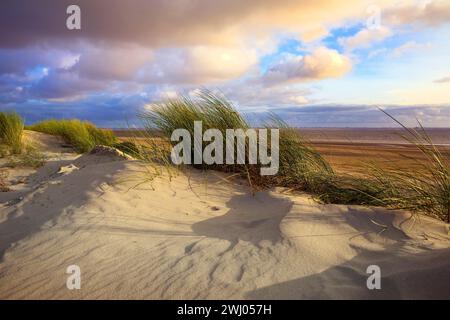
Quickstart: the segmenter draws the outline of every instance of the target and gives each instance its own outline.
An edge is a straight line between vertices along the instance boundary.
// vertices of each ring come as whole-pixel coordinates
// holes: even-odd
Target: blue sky
[[[67,1],[46,0],[38,2],[4,0],[0,7],[0,110],[14,110],[22,114],[29,123],[50,117],[63,118],[79,117],[107,127],[124,127],[152,103],[181,93],[194,96],[198,88],[218,89],[235,104],[238,109],[250,115],[268,111],[278,113],[296,126],[392,126],[392,122],[376,109],[381,105],[409,125],[415,125],[416,117],[429,127],[450,127],[450,65],[449,61],[450,37],[450,2],[445,0],[361,1],[318,0],[313,2],[300,0],[236,1],[193,2],[177,0],[166,2],[160,0],[128,2],[113,0],[106,6],[95,0],[81,0],[77,2],[81,10],[81,30],[67,30],[65,25]]]

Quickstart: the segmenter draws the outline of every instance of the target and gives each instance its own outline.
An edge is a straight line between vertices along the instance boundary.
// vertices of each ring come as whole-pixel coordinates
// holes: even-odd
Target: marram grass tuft
[[[19,154],[22,150],[22,136],[24,127],[24,123],[22,118],[18,114],[14,112],[0,112],[0,143],[5,145],[13,154]]]

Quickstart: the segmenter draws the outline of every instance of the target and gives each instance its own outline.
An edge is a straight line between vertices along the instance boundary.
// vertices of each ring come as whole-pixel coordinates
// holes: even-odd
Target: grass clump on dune
[[[403,128],[405,133],[402,137],[424,155],[423,159],[413,159],[416,165],[414,168],[382,168],[378,166],[372,166],[370,177],[385,187],[382,199],[383,203],[387,206],[398,209],[405,209],[414,212],[421,212],[450,223],[450,150],[442,148],[434,144],[432,140],[420,123],[418,129],[408,128],[389,114],[383,111],[387,115]]]
[[[212,169],[240,174],[249,181],[254,188],[264,188],[272,186],[280,186],[293,187],[310,191],[314,190],[319,177],[324,178],[334,174],[332,169],[326,160],[293,130],[280,121],[274,118],[264,127],[280,129],[279,142],[279,172],[274,176],[260,176],[260,164],[249,164],[247,151],[245,155],[246,159],[245,164],[215,164],[211,165],[203,164],[194,166],[204,169]],[[201,90],[194,98],[183,96],[152,105],[150,109],[141,116],[149,133],[157,130],[161,132],[167,143],[171,143],[170,136],[175,129],[186,129],[194,140],[194,121],[202,121],[202,128],[203,132],[209,129],[218,129],[225,138],[227,129],[249,129],[250,125],[236,110],[231,103],[224,98],[209,91]],[[234,139],[234,150],[237,151],[237,140]],[[248,151],[248,137],[245,142]],[[193,145],[190,153],[194,154]],[[222,150],[226,150],[225,144]]]
[[[260,176],[259,165],[237,164],[209,165],[203,164],[194,166],[204,169],[211,169],[237,173],[248,179],[252,187],[261,188],[281,186],[308,192],[325,203],[376,205],[419,212],[445,220],[449,220],[450,190],[449,153],[443,152],[433,144],[423,128],[421,132],[401,126],[407,131],[406,139],[420,150],[426,157],[426,161],[416,160],[423,170],[396,168],[378,168],[371,166],[367,168],[367,173],[364,177],[345,174],[336,174],[330,165],[298,132],[275,118],[265,128],[279,128],[279,172],[273,176]],[[193,139],[194,133],[194,121],[202,121],[203,132],[211,128],[218,129],[224,134],[226,129],[249,129],[250,125],[225,98],[204,90],[193,98],[182,96],[151,105],[151,109],[142,115],[148,134],[148,141],[154,141],[155,129],[162,134],[163,144],[175,144],[170,141],[170,136],[175,129],[186,129]],[[191,150],[193,156],[194,152],[193,146]]]
[[[5,145],[10,152],[14,154],[19,154],[22,150],[22,137],[24,126],[24,122],[22,118],[18,114],[14,112],[0,112],[0,143]]]
[[[53,135],[61,136],[65,141],[73,146],[76,151],[82,153],[90,151],[95,145],[104,145],[111,146],[116,142],[116,138],[111,130],[101,129],[89,122],[76,119],[61,120],[51,119],[50,120],[46,120],[27,127],[27,129]]]
[[[21,116],[13,112],[0,112],[0,144],[2,156],[8,156],[7,162],[3,165],[6,167],[28,167],[37,168],[41,166],[46,162],[46,156],[34,147],[28,142],[24,142],[23,139],[24,121]]]

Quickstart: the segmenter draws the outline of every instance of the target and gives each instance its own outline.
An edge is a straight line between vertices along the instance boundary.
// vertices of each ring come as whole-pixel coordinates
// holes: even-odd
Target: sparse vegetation
[[[15,154],[19,154],[22,150],[22,136],[24,127],[24,123],[22,118],[18,114],[14,112],[0,112],[0,143],[6,147],[10,153]],[[2,154],[7,153],[3,150]]]
[[[0,168],[0,192],[7,192],[11,190],[9,189],[7,181],[8,173],[4,168]]]
[[[122,141],[124,142],[120,142],[113,144],[113,148],[114,147],[119,150],[134,157],[139,157],[140,151],[138,144],[135,143],[131,141]]]
[[[68,143],[72,145],[76,151],[82,153],[90,151],[95,145],[104,145],[111,146],[117,141],[111,130],[97,128],[96,126],[89,122],[76,119],[63,120],[49,119],[27,127],[27,129],[49,134],[60,136]]]
[[[11,156],[5,166],[13,168],[16,167],[21,167],[38,168],[44,165],[47,160],[47,158],[45,154],[32,146],[28,145],[24,149],[22,153]]]
[[[24,122],[22,118],[17,113],[11,112],[0,112],[0,157],[7,157],[5,162],[0,169],[0,192],[7,192],[11,190],[7,183],[8,171],[7,167],[15,167],[19,166],[36,168],[44,164],[46,160],[43,154],[34,148],[22,141],[23,136]]]

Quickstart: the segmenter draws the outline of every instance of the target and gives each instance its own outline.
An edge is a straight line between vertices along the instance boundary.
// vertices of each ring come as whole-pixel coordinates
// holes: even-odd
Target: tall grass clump
[[[442,148],[434,144],[432,140],[420,123],[417,129],[407,127],[385,111],[381,110],[404,129],[403,139],[414,146],[424,157],[413,159],[416,165],[412,168],[383,168],[373,165],[370,177],[386,188],[381,199],[385,205],[393,208],[409,210],[413,212],[420,212],[434,217],[450,223],[450,150]]]
[[[335,174],[330,164],[313,148],[311,144],[300,135],[298,131],[288,126],[285,122],[273,115],[270,115],[269,120],[264,127],[267,128],[276,128],[280,130],[279,147],[279,174],[272,177],[265,177],[270,181],[269,185],[280,185],[295,189],[317,193],[323,182],[333,178]]]
[[[90,151],[95,145],[105,145],[110,146],[116,143],[116,138],[111,130],[101,129],[97,128],[96,126],[89,122],[76,119],[65,119],[61,120],[52,119],[46,120],[27,127],[27,129],[53,135],[60,136],[68,143],[72,145],[76,151],[82,153]]]
[[[194,166],[202,168],[238,173],[249,181],[252,187],[263,188],[274,186],[283,186],[292,190],[307,191],[323,202],[328,203],[374,205],[419,212],[445,220],[450,219],[450,153],[435,146],[422,127],[418,130],[408,128],[393,118],[406,132],[405,139],[412,144],[425,156],[425,160],[416,159],[419,168],[406,169],[397,167],[382,168],[368,165],[367,172],[364,176],[335,173],[330,164],[295,129],[291,128],[282,121],[272,116],[264,128],[279,128],[279,172],[273,176],[260,176],[260,165],[238,164],[209,165],[203,164]],[[181,96],[151,105],[149,110],[142,115],[147,133],[147,140],[155,143],[154,133],[159,132],[163,141],[156,144],[163,145],[176,144],[170,141],[170,136],[175,129],[185,129],[191,134],[191,159],[194,154],[194,121],[202,121],[203,131],[213,128],[221,131],[224,138],[226,129],[249,129],[250,125],[226,99],[207,90],[202,90],[195,97]],[[234,150],[238,149],[235,140]]]
[[[247,151],[245,164],[235,164],[193,165],[204,169],[213,169],[228,172],[239,173],[249,181],[252,186],[258,188],[278,185],[298,188],[304,190],[314,190],[318,182],[335,173],[326,160],[294,131],[277,119],[272,119],[265,127],[270,128],[280,128],[279,151],[280,158],[278,175],[272,176],[260,176],[260,164],[248,164],[248,153]],[[209,129],[219,129],[225,138],[227,129],[249,129],[250,125],[236,110],[231,103],[221,96],[206,90],[200,90],[195,97],[181,96],[164,101],[150,106],[150,110],[144,113],[141,117],[148,132],[160,131],[168,144],[170,142],[170,136],[175,129],[185,129],[190,133],[192,142],[194,138],[194,121],[202,121],[203,132]],[[194,151],[194,143],[192,143],[191,153],[193,159]],[[234,150],[237,151],[237,139],[234,143]],[[248,152],[248,138],[246,139],[246,149]],[[225,144],[222,150],[226,150]],[[270,146],[267,147],[271,153]]]
[[[94,146],[97,145],[105,145],[110,146],[114,145],[117,141],[117,139],[112,131],[113,130],[106,129],[102,129],[98,128],[94,125],[93,124],[88,122],[84,122],[85,125],[90,136],[90,138]]]
[[[14,112],[0,112],[0,143],[6,145],[9,150],[14,154],[19,154],[22,150],[22,137],[24,126],[24,122],[22,118],[18,114]]]

